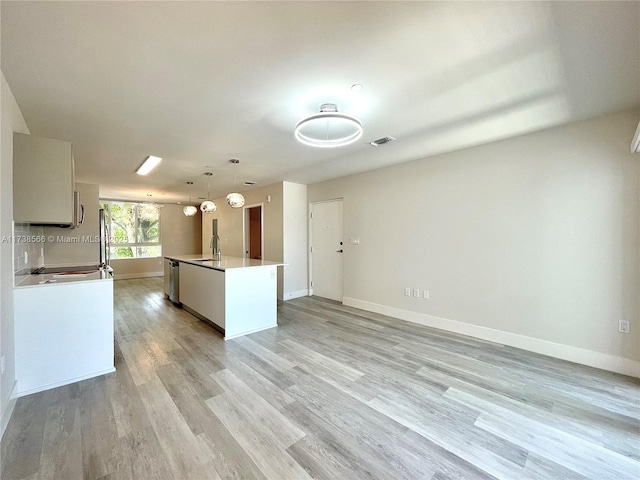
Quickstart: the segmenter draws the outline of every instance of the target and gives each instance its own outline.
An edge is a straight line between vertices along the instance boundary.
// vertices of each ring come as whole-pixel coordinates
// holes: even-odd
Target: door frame
[[[249,209],[257,207],[261,207],[261,214],[260,218],[261,226],[261,245],[262,259],[265,260],[264,243],[264,202],[248,205],[243,206],[243,216],[242,220],[243,230],[243,248],[242,253],[244,258],[248,258],[248,254],[247,252],[249,244],[250,243],[248,238],[249,232]]]
[[[344,197],[338,197],[330,199],[313,202],[309,202],[308,225],[309,225],[308,232],[309,245],[308,246],[308,288],[309,296],[313,296],[313,265],[312,252],[313,244],[312,246],[313,236],[313,209],[314,205],[332,202],[341,201],[343,209],[343,236],[344,234]],[[344,282],[344,263],[343,265],[343,284]],[[344,284],[343,289],[344,291]]]

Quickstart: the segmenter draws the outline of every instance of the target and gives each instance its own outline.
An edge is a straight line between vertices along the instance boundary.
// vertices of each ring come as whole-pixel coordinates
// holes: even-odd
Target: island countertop
[[[202,261],[197,261],[197,259],[207,258],[211,258],[212,254],[197,254],[193,255],[167,255],[163,258],[170,260],[186,263],[216,270],[223,271],[229,269],[255,267],[274,266],[283,266],[287,264],[286,263],[263,260],[259,260],[247,258],[228,256],[223,255],[219,261],[214,260]]]

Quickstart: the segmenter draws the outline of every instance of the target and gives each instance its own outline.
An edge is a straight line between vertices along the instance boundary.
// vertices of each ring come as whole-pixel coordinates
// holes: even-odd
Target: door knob
[[[342,248],[341,250],[338,250],[335,252],[339,253],[343,253],[343,252]]]

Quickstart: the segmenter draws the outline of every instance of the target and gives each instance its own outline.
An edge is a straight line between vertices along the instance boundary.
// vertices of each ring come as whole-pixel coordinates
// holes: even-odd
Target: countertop
[[[241,268],[272,266],[283,266],[287,264],[281,262],[276,262],[264,260],[259,260],[239,257],[227,256],[222,256],[220,261],[194,261],[194,259],[203,258],[211,258],[212,254],[198,254],[196,255],[177,255],[165,256],[164,258],[190,264],[221,271],[224,271],[228,269]]]
[[[93,281],[112,280],[114,276],[104,271],[97,271],[91,274],[81,275],[40,274],[36,275],[29,274],[22,276],[23,275],[16,276],[16,284],[15,288],[34,287],[41,287],[67,284],[80,282]]]

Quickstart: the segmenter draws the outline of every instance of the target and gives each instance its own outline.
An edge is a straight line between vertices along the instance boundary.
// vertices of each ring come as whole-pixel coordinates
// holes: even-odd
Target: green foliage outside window
[[[160,214],[157,206],[145,203],[141,204],[124,202],[105,202],[102,206],[106,213],[106,220],[110,231],[111,249],[111,258],[115,259],[128,258],[148,258],[161,256],[160,231]]]

